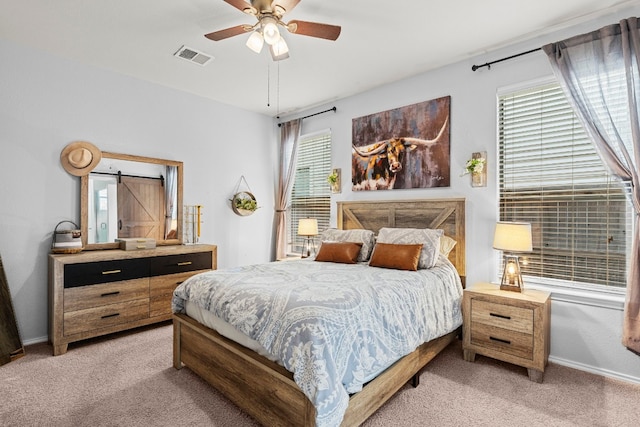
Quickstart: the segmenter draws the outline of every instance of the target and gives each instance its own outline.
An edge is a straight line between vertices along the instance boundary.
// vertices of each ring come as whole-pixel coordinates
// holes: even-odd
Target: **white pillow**
[[[321,242],[329,241],[332,242],[346,242],[363,243],[357,260],[359,262],[364,262],[368,261],[375,243],[375,235],[373,231],[361,229],[342,230],[336,229],[326,229],[321,236]]]
[[[450,237],[445,235],[442,235],[440,239],[440,251],[444,256],[448,258],[450,253],[453,249],[457,243],[457,241]]]
[[[403,244],[423,244],[418,265],[418,269],[426,269],[434,267],[438,259],[440,248],[440,239],[443,234],[443,230],[406,228],[381,228],[378,233],[377,241],[382,243]]]

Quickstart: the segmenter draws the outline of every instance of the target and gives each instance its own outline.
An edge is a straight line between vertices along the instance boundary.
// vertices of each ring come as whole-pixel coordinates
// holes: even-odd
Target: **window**
[[[301,253],[304,238],[297,235],[298,220],[309,217],[317,219],[319,233],[329,227],[330,215],[330,187],[326,179],[331,170],[331,133],[327,131],[319,134],[305,135],[300,137],[298,148],[298,154],[295,179],[291,197],[291,203],[288,213],[288,238],[291,253]]]
[[[611,287],[626,287],[627,256],[629,252],[631,232],[631,207],[626,198],[624,185],[608,173],[557,83],[545,85],[504,94],[499,97],[499,216],[501,221],[526,221],[532,224],[533,252],[521,257],[523,274],[570,282],[574,285],[578,284],[603,285]]]

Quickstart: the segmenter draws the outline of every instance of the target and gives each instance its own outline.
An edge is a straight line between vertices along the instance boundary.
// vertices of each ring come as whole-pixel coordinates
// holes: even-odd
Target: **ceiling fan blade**
[[[273,10],[277,6],[278,6],[285,11],[282,13],[288,13],[295,8],[300,1],[301,0],[274,0],[272,4],[272,6]]]
[[[341,31],[341,27],[332,25],[319,23],[295,20],[291,20],[287,25],[287,29],[292,33],[331,40],[336,40],[339,36]]]
[[[251,31],[252,27],[248,25],[240,25],[206,34],[205,37],[209,39],[214,41],[218,41],[245,33],[246,32]]]
[[[244,0],[223,0],[227,3],[241,11],[242,11],[248,14],[255,15],[256,15],[257,12],[255,8],[249,3]]]

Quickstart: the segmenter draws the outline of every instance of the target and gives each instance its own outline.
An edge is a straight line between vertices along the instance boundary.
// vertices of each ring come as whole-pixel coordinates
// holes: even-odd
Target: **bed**
[[[178,289],[174,298],[174,344],[173,363],[176,370],[186,366],[208,382],[263,425],[290,425],[303,426],[324,425],[336,425],[335,416],[326,416],[327,408],[318,401],[318,391],[326,388],[319,387],[310,391],[300,380],[300,370],[285,368],[288,358],[278,360],[257,348],[229,339],[226,331],[204,325],[203,314],[185,309],[186,299],[183,294],[190,288],[201,291],[198,280],[205,281],[206,277],[200,277]],[[451,267],[459,278],[458,283],[464,285],[465,271],[464,252],[465,203],[463,199],[433,199],[429,200],[355,202],[338,202],[338,228],[342,230],[370,230],[379,234],[395,228],[420,228],[439,229],[456,243],[448,254],[448,260],[439,259],[434,272]],[[441,320],[437,337],[414,347],[397,361],[374,367],[361,378],[363,385],[353,387],[346,398],[339,399],[338,409],[329,408],[339,414],[341,425],[359,425],[382,405],[401,387],[410,380],[416,386],[421,369],[460,334],[459,323]],[[264,277],[269,276],[274,268],[280,274],[293,275],[304,269],[317,276],[324,274],[322,263],[309,260],[276,263],[252,268],[264,269]],[[358,263],[352,267],[337,265],[331,274],[349,276],[349,268],[354,268],[353,273],[367,283],[366,270],[383,270]],[[212,274],[217,280],[235,282],[237,270]],[[270,344],[278,333],[268,328],[263,328],[268,337],[266,346],[273,350]],[[261,274],[250,271],[254,282],[261,279]],[[294,335],[286,331],[285,338]],[[278,306],[273,300],[268,305]],[[337,358],[340,366],[344,360]]]

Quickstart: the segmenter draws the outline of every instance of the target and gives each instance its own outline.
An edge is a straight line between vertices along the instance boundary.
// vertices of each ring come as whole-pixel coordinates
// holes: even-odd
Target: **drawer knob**
[[[185,266],[190,265],[193,263],[190,261],[187,261],[183,262],[178,262],[177,265],[180,266]]]
[[[490,316],[495,317],[497,317],[503,319],[510,320],[511,318],[511,316],[508,316],[494,313],[490,313]]]
[[[490,336],[489,339],[493,341],[495,341],[506,344],[510,345],[511,343],[511,341],[498,338],[497,338]]]
[[[119,316],[119,313],[115,313],[113,314],[112,314],[101,316],[102,319],[105,319]]]
[[[115,292],[110,292],[101,294],[101,297],[114,296],[119,294],[121,292],[119,291],[113,291]]]
[[[121,270],[119,269],[115,270],[112,270],[104,271],[103,270],[102,275],[106,275],[113,274],[121,273]]]

